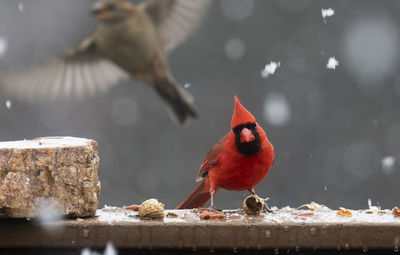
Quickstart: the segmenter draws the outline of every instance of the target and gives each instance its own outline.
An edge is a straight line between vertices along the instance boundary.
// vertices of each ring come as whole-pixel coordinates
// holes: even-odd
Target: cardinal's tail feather
[[[172,77],[165,77],[155,81],[155,88],[158,93],[164,101],[166,109],[171,119],[180,126],[181,126],[188,122],[189,119],[193,118],[197,118],[198,112],[193,102],[193,97],[183,88],[178,84],[175,81]]]
[[[189,209],[201,207],[205,205],[210,199],[211,195],[207,186],[203,180],[202,184],[201,182],[196,189],[179,205],[174,209]]]

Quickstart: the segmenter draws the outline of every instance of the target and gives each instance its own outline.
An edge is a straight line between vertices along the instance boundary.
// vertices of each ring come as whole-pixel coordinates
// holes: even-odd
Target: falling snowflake
[[[185,85],[184,83],[184,88],[187,89],[191,87],[191,83],[186,83]]]
[[[112,244],[111,242],[108,242],[103,254],[104,255],[117,255],[118,253],[116,249]],[[84,248],[81,252],[81,255],[102,255],[102,253],[94,251],[88,248]]]
[[[321,9],[321,13],[324,20],[325,25],[326,23],[326,18],[329,17],[333,16],[335,13],[335,11],[331,8],[327,9]]]
[[[344,51],[343,57],[346,64],[344,68],[348,69],[348,73],[358,80],[358,86],[363,90],[373,86],[383,86],[383,80],[397,72],[397,64],[399,60],[399,46],[400,42],[399,37],[398,25],[393,21],[382,14],[382,16],[373,18],[361,19],[355,22],[352,25],[344,27],[347,29],[344,36]]]
[[[116,255],[118,254],[116,249],[112,244],[111,242],[108,242],[106,248],[104,252],[104,255]]]
[[[0,37],[0,58],[4,56],[7,50],[8,43],[6,39],[7,38]]]
[[[7,109],[11,109],[12,104],[11,100],[6,100],[5,104]]]
[[[282,126],[288,123],[290,119],[291,115],[291,109],[289,104],[285,96],[281,94],[277,93],[270,93],[267,97],[264,104],[264,118],[270,123],[275,126]]]
[[[246,51],[246,48],[244,43],[241,39],[237,38],[232,38],[228,40],[225,46],[225,53],[229,59],[239,59],[243,57]]]
[[[266,65],[264,69],[261,71],[261,75],[263,78],[267,78],[271,75],[275,73],[276,69],[281,66],[280,62],[276,62],[272,61],[270,63]]]
[[[329,69],[333,69],[334,71],[339,64],[339,61],[334,57],[330,57],[326,66]]]
[[[39,213],[37,218],[40,223],[44,224],[48,222],[57,221],[62,219],[61,213],[58,208],[49,201],[50,200],[42,199],[38,204],[38,211]]]
[[[22,4],[21,1],[18,5],[18,10],[21,12],[23,12],[24,8],[23,2]]]
[[[383,158],[381,163],[382,165],[382,169],[385,174],[390,174],[392,173],[394,169],[395,159],[393,156],[387,156]]]

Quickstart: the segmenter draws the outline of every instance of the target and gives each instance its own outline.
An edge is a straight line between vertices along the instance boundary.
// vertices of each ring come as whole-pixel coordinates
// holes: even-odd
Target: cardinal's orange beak
[[[240,134],[240,143],[247,143],[252,141],[256,138],[255,137],[250,129],[246,128],[243,128]]]

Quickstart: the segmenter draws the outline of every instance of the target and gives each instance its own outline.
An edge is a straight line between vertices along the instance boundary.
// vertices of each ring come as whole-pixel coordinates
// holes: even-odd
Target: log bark
[[[43,205],[49,205],[54,208],[62,215],[81,217],[94,216],[98,206],[98,196],[100,192],[100,184],[97,171],[99,166],[98,147],[96,142],[88,139],[69,137],[45,137],[29,140],[6,142],[0,142],[0,216],[17,218],[38,216],[44,210]]]

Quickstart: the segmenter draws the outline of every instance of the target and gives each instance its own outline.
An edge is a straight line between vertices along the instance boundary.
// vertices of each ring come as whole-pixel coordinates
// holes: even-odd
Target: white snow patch
[[[7,109],[11,109],[12,104],[11,100],[6,100],[5,104]]]
[[[356,222],[361,223],[392,223],[396,224],[400,223],[400,218],[394,217],[391,210],[383,210],[378,207],[372,206],[372,202],[371,205],[368,209],[358,210],[349,210],[352,214],[351,218],[337,215],[337,210],[333,210],[327,207],[323,207],[312,211],[301,209],[295,209],[288,206],[282,208],[272,207],[273,213],[262,214],[262,222],[281,224],[292,223],[315,223],[319,224],[340,223],[352,223]],[[108,222],[111,224],[125,222],[135,222],[139,223],[141,221],[137,212],[122,209],[124,208],[109,207],[103,209],[97,210],[96,216],[100,216],[95,220],[98,222]],[[208,222],[200,220],[198,213],[193,213],[193,210],[166,210],[165,213],[172,212],[177,213],[179,217],[173,218],[164,217],[162,224],[166,224],[180,222],[195,222],[205,224]],[[246,219],[245,215],[235,212],[236,210],[224,210],[224,213],[226,213],[228,222],[242,222]]]
[[[130,210],[126,210],[122,208],[118,207],[106,206],[102,209],[98,209],[96,212],[97,220],[99,222],[105,222],[109,224],[110,225],[112,225],[117,222],[140,222],[140,219],[138,215],[138,212]],[[172,211],[178,214],[180,216],[176,218],[170,218],[166,217],[164,218],[164,222],[182,222],[186,221],[181,217],[184,213],[186,213],[192,210],[181,210],[178,212],[175,210],[165,210],[165,215]]]
[[[8,46],[8,42],[6,38],[2,37],[0,37],[0,58],[2,58],[5,54],[7,50]]]
[[[268,64],[266,64],[266,65],[262,71],[261,70],[261,75],[263,78],[267,78],[271,75],[275,73],[276,69],[281,66],[281,64],[280,62],[276,62],[272,61]]]
[[[24,140],[4,142],[0,142],[0,149],[5,149],[9,148],[16,149],[23,149],[30,148],[28,149],[47,148],[57,148],[65,146],[72,146],[74,147],[85,146],[91,143],[93,141],[88,139],[83,138],[69,137],[46,137],[42,138],[38,138],[34,140]]]
[[[382,169],[385,174],[390,174],[392,173],[394,169],[395,159],[393,156],[387,156],[383,158],[381,163],[382,165]]]
[[[105,205],[104,208],[96,211],[96,216],[98,216],[97,220],[101,222],[106,222],[111,225],[116,221],[120,221],[128,217],[130,215],[126,215],[122,213],[118,213],[114,212],[119,208]]]
[[[291,208],[282,208],[272,214],[266,214],[264,217],[264,222],[289,223],[297,222],[308,223],[327,223],[343,223],[347,222],[352,223],[356,222],[361,223],[395,223],[400,222],[398,218],[393,217],[391,210],[380,210],[378,207],[372,206],[371,209],[365,210],[354,210],[348,209],[352,213],[352,217],[346,217],[337,215],[337,211],[326,208],[319,210],[309,211],[311,210],[298,210]],[[311,211],[315,215],[307,216],[301,216],[302,213],[311,213]]]
[[[335,11],[331,8],[327,8],[329,9],[321,9],[321,13],[324,20],[325,25],[326,23],[326,18],[329,17],[333,16],[335,13]]]
[[[326,66],[328,69],[332,69],[335,70],[338,65],[339,67],[339,61],[334,57],[330,57]]]

